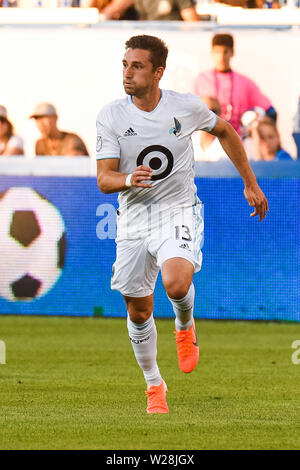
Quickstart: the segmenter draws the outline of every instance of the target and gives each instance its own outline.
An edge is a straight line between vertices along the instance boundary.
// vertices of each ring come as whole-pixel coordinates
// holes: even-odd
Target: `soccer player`
[[[197,365],[199,353],[193,317],[194,295],[193,275],[200,270],[202,261],[201,248],[203,225],[201,203],[196,194],[193,165],[194,159],[191,135],[195,130],[204,130],[218,137],[222,146],[237,168],[245,184],[244,194],[250,206],[255,208],[251,216],[259,215],[260,222],[265,216],[268,206],[266,198],[257,183],[238,135],[228,123],[215,115],[197,96],[159,89],[159,83],[165,70],[168,50],[163,41],[155,37],[143,35],[133,37],[127,41],[123,64],[123,84],[127,97],[111,102],[100,111],[97,118],[97,153],[98,187],[104,193],[119,193],[117,216],[117,254],[110,287],[121,292],[125,300],[128,314],[127,321],[129,335],[136,359],[143,372],[147,385],[147,413],[169,413],[166,397],[167,386],[160,373],[157,363],[157,334],[153,314],[153,293],[158,273],[161,269],[163,285],[175,312],[175,329],[179,367],[185,373],[190,373]]]

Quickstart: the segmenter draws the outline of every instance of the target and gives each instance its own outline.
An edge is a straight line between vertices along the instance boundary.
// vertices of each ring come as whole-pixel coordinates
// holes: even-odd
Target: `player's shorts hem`
[[[160,269],[161,269],[164,262],[170,259],[176,258],[180,258],[184,259],[188,261],[193,265],[195,274],[198,270],[199,272],[201,267],[200,265],[197,261],[193,259],[188,256],[186,256],[179,254],[174,254],[176,255],[167,256],[160,260],[160,261],[158,265]]]
[[[136,298],[140,298],[149,296],[149,295],[153,294],[154,290],[146,290],[133,293],[129,293],[121,290],[115,287],[113,287],[110,289],[119,291],[123,296]]]

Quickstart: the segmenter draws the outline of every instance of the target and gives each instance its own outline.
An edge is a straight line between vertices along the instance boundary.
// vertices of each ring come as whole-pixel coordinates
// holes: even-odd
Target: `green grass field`
[[[144,378],[134,359],[124,319],[0,316],[0,339],[5,341],[7,350],[6,365],[0,365],[0,449],[92,449],[121,450],[130,449],[169,450],[222,449],[300,449],[300,365],[294,365],[291,360],[293,340],[300,339],[300,324],[244,322],[197,321],[198,340],[200,347],[200,361],[194,372],[185,376],[178,368],[173,330],[175,324],[170,320],[158,320],[158,360],[161,372],[168,385],[169,415],[147,415]]]

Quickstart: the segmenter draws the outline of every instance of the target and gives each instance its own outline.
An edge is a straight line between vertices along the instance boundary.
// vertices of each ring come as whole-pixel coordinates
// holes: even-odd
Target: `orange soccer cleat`
[[[182,372],[189,373],[193,371],[196,366],[198,362],[199,356],[199,348],[197,343],[197,339],[195,330],[195,326],[194,321],[192,325],[188,330],[184,330],[180,331],[175,330],[177,349],[178,360],[179,366]]]
[[[145,393],[146,393],[148,397],[147,408],[147,413],[151,414],[158,413],[169,413],[168,404],[167,406],[166,397],[167,387],[164,381],[162,380],[161,384],[158,386],[153,385],[147,389]]]

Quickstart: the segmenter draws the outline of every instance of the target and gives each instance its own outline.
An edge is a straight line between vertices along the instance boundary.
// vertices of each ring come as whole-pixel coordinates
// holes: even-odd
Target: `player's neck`
[[[229,67],[227,68],[221,69],[217,69],[216,67],[215,71],[218,73],[225,73],[223,74],[227,73],[231,73],[232,71],[233,70]]]
[[[132,96],[132,102],[133,102],[135,106],[142,110],[142,111],[149,112],[153,111],[157,106],[161,98],[162,94],[161,89],[157,88],[153,90],[152,89],[145,95],[142,97]]]

